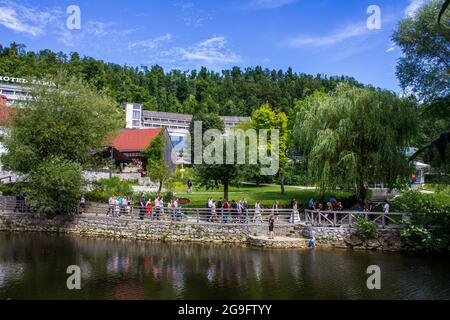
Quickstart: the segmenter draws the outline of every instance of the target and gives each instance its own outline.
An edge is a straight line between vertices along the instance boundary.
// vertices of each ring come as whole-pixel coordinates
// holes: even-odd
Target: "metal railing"
[[[258,210],[250,209],[239,211],[235,209],[215,208],[217,209],[180,207],[176,208],[152,208],[151,212],[145,207],[128,205],[120,206],[110,206],[106,204],[88,203],[84,206],[79,206],[75,214],[80,214],[90,216],[102,216],[114,218],[124,218],[140,220],[149,220],[157,222],[172,221],[196,223],[241,224],[250,224],[255,225],[268,224],[270,216],[273,214],[277,216],[277,224],[285,225],[292,224],[301,224],[322,227],[352,227],[359,217],[363,217],[369,221],[372,221],[378,228],[394,227],[399,226],[408,221],[411,216],[407,213],[392,213],[386,214],[378,212],[330,211],[326,211],[306,210],[302,212],[297,211],[294,213],[292,209],[280,209],[276,210],[264,208]],[[31,213],[35,211],[23,201],[10,200],[0,202],[0,212]]]
[[[119,218],[127,218],[143,220],[162,221],[178,221],[198,223],[238,224],[267,224],[271,215],[276,214],[278,224],[291,224],[300,222],[300,215],[298,212],[294,215],[290,209],[280,209],[276,210],[268,209],[259,209],[261,210],[249,209],[240,211],[233,209],[217,208],[213,209],[205,208],[193,208],[185,207],[171,208],[167,207],[161,208],[153,207],[150,213],[146,207],[134,206],[116,206],[100,205],[90,205],[80,209],[79,213],[100,216],[107,216]]]
[[[308,225],[324,227],[342,227],[340,226],[350,227],[354,225],[358,218],[363,217],[367,220],[373,222],[377,227],[382,228],[400,226],[406,222],[409,221],[410,217],[408,213],[398,213],[394,212],[386,214],[382,212],[365,212],[343,211],[325,211],[305,210],[305,221]]]

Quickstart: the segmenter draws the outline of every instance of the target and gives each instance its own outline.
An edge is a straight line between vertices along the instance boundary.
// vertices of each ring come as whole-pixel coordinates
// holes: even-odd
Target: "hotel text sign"
[[[27,84],[31,82],[26,79],[14,77],[4,76],[0,76],[0,81],[13,83],[22,84]],[[32,84],[36,84],[50,86],[54,86],[54,83],[37,80],[31,80],[31,81]]]

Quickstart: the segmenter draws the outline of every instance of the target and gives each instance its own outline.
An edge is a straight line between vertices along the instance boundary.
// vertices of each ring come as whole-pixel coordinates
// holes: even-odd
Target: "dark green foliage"
[[[224,198],[228,200],[228,193],[229,185],[237,179],[239,174],[239,169],[237,165],[217,164],[207,164],[204,163],[200,164],[194,164],[193,168],[195,180],[198,185],[206,187],[208,189],[216,188],[220,185],[224,185]],[[224,124],[220,117],[215,114],[207,114],[199,113],[194,116],[190,129],[192,139],[191,144],[191,155],[194,160],[194,145],[195,141],[194,136],[194,122],[198,121],[202,121],[202,130],[205,132],[210,129],[216,129],[223,133],[225,129]],[[207,144],[203,143],[204,148]],[[224,151],[226,149],[224,144]],[[225,144],[225,138],[223,142]]]
[[[36,167],[34,167],[26,179],[27,183],[22,190],[26,195],[30,206],[37,209],[39,214],[49,216],[74,214],[81,195],[81,189],[84,183],[81,173],[83,168],[77,163],[59,158],[51,158],[40,162]]]
[[[173,172],[168,168],[164,158],[165,142],[163,132],[156,137],[142,154],[147,160],[147,172],[150,179],[155,182],[159,182],[158,194],[162,192],[163,183],[173,178]]]
[[[359,215],[355,217],[355,221],[352,226],[355,229],[357,234],[363,237],[368,238],[373,238],[377,233],[377,226],[372,222],[367,219],[366,219],[365,215]]]
[[[409,17],[399,22],[397,29],[393,35],[393,41],[401,48],[403,55],[399,60],[397,67],[397,76],[403,89],[414,94],[423,104],[421,110],[421,134],[417,136],[416,145],[420,148],[413,158],[420,157],[435,168],[435,177],[442,182],[448,183],[444,177],[450,173],[450,145],[449,141],[450,131],[450,28],[448,22],[450,18],[449,2],[442,0],[431,0],[418,10],[414,17]]]
[[[121,180],[117,177],[115,177],[111,179],[102,179],[98,181],[93,182],[91,186],[91,191],[86,194],[86,199],[90,201],[107,203],[110,196],[124,196],[130,198],[134,196],[132,188],[133,183],[129,181]]]
[[[408,99],[400,98],[388,91],[366,88],[360,88],[344,85],[340,85],[335,92],[329,94],[317,93],[299,102],[296,107],[296,123],[294,127],[293,140],[307,161],[309,175],[319,183],[322,189],[339,186],[348,189],[353,188],[357,190],[361,199],[367,196],[364,184],[373,181],[383,181],[390,187],[396,183],[398,178],[409,176],[411,171],[405,153],[405,149],[411,146],[412,141],[417,133],[417,113],[415,103]]]
[[[450,252],[450,194],[443,192],[439,192],[432,194],[425,194],[415,191],[410,191],[390,202],[393,211],[408,212],[412,214],[410,223],[406,224],[401,234],[403,238],[416,244],[418,250],[422,250],[432,252]]]
[[[431,219],[429,223],[436,223],[437,221],[446,222],[450,217],[450,194],[442,192],[427,194],[416,191],[410,191],[391,201],[391,207],[393,211],[402,212],[409,212],[415,214],[427,214],[428,219]]]
[[[13,115],[10,130],[4,141],[8,153],[2,156],[2,161],[7,169],[14,171],[23,175],[26,183],[20,191],[26,193],[29,204],[37,209],[39,213],[49,215],[74,213],[79,200],[84,182],[81,175],[82,169],[96,161],[92,151],[102,148],[106,142],[106,137],[111,135],[120,125],[120,116],[114,102],[102,93],[76,79],[69,77],[64,73],[60,73],[53,79],[55,86],[50,88],[38,85],[34,87],[32,91],[35,98],[28,100],[26,108],[18,109]]]
[[[282,111],[287,112],[292,108],[296,99],[302,99],[317,90],[328,92],[333,90],[339,82],[350,82],[356,84],[354,79],[347,77],[329,77],[321,75],[314,76],[294,73],[290,68],[286,72],[264,69],[258,67],[242,70],[237,67],[219,73],[203,68],[199,71],[183,72],[176,69],[166,73],[162,67],[156,65],[149,68],[145,66],[137,68],[108,63],[87,57],[81,57],[75,52],[69,56],[61,52],[57,53],[47,50],[36,52],[27,51],[24,45],[13,43],[8,47],[0,47],[0,74],[16,77],[26,77],[41,78],[45,76],[53,77],[62,69],[66,70],[69,76],[79,77],[99,89],[106,90],[119,103],[129,102],[142,103],[147,110],[196,114],[200,111],[206,113],[220,113],[224,115],[236,115],[249,116],[264,103],[279,107]]]

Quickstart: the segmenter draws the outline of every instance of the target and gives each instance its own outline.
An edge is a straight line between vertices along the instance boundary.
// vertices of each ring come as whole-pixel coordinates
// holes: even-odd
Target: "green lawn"
[[[296,199],[301,207],[305,207],[309,198],[313,197],[318,200],[319,194],[319,190],[306,190],[293,187],[286,187],[286,193],[282,196],[279,186],[264,186],[258,187],[250,185],[243,185],[230,187],[229,200],[237,200],[246,199],[252,207],[256,201],[260,200],[263,207],[270,207],[277,199],[282,207],[288,207],[292,199]],[[186,192],[186,187],[177,185],[174,190],[175,197],[190,199],[189,207],[196,207],[203,208],[209,196],[217,200],[223,197],[223,188],[212,190],[206,190],[202,188],[194,188],[193,193],[188,195]],[[325,199],[328,199],[331,195],[341,200],[347,199],[354,195],[350,192],[340,191],[333,191],[327,192]]]

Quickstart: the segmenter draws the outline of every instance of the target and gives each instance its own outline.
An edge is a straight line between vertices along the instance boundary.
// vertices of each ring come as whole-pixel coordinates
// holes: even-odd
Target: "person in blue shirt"
[[[123,200],[122,196],[118,196],[120,197],[116,200],[118,200],[119,210],[119,216],[122,216],[123,214],[123,205],[122,207]]]
[[[308,202],[308,208],[309,210],[313,210],[314,204],[314,199],[312,198],[310,198]]]
[[[315,248],[315,239],[313,238],[314,239],[310,239],[308,242],[308,248],[313,249]]]

